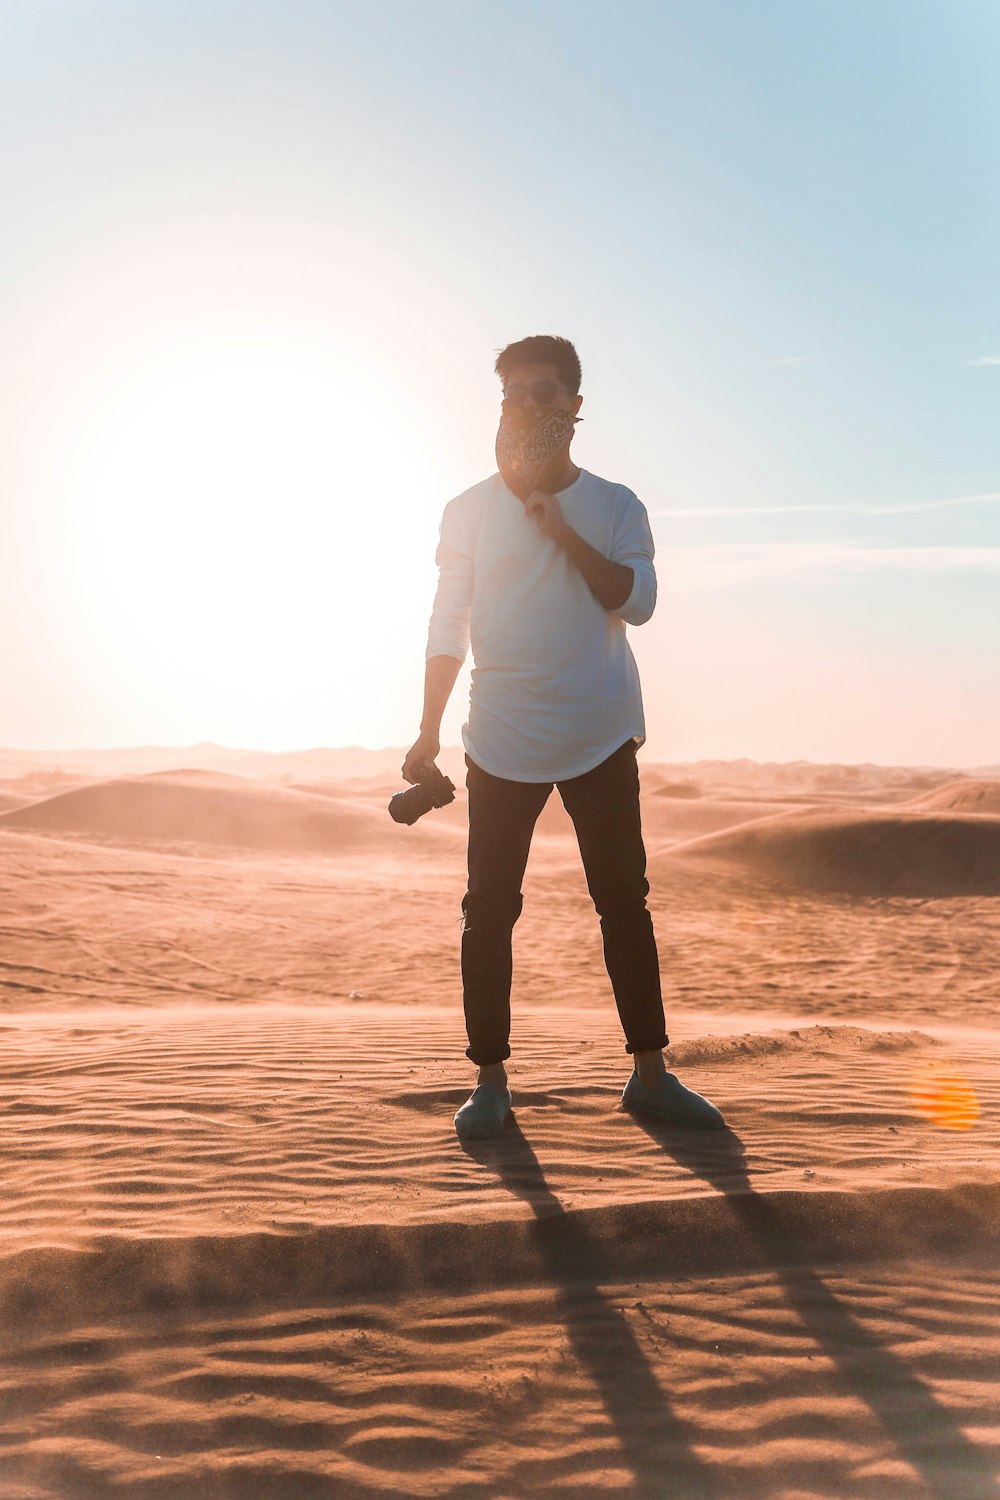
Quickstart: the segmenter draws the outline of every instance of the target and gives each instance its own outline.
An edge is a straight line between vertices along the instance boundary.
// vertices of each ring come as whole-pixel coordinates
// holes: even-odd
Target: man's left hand
[[[560,504],[556,495],[535,490],[529,496],[525,504],[526,513],[536,518],[544,534],[559,542],[569,529],[561,510]]]

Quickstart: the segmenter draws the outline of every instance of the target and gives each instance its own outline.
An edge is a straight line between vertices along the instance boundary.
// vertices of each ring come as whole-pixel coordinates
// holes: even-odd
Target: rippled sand
[[[464,888],[463,801],[404,831],[384,816],[392,781],[262,786],[215,771],[92,778],[55,792],[8,779],[0,824],[0,931],[4,1232],[0,1256],[0,1495],[6,1500],[358,1497],[805,1497],[966,1500],[1000,1496],[997,1303],[1000,901],[970,884],[953,828],[996,819],[987,791],[875,782],[850,801],[834,777],[790,789],[752,770],[724,786],[654,768],[644,782],[644,813],[674,1069],[725,1111],[727,1132],[675,1131],[620,1111],[629,1066],[601,958],[599,930],[556,794],[538,827],[515,944],[513,1119],[497,1142],[460,1144],[450,1119],[470,1087],[458,981],[459,904]],[[758,861],[748,825],[808,839],[810,826],[850,828],[892,806],[900,817],[951,818],[927,891],[899,894],[899,843],[877,842],[861,890],[816,886],[817,855],[774,873],[775,833]]]

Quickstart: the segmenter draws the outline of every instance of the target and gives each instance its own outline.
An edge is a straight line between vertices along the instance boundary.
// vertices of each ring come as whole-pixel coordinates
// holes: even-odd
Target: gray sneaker
[[[492,1084],[486,1083],[477,1086],[471,1096],[459,1109],[454,1117],[455,1130],[460,1137],[474,1139],[484,1139],[499,1135],[503,1130],[506,1119],[512,1108],[512,1097],[509,1087],[501,1090]]]
[[[704,1097],[683,1085],[674,1073],[667,1071],[657,1090],[649,1089],[641,1081],[634,1070],[623,1091],[622,1104],[625,1109],[639,1113],[655,1116],[669,1123],[715,1129],[725,1128],[725,1120],[720,1110]]]

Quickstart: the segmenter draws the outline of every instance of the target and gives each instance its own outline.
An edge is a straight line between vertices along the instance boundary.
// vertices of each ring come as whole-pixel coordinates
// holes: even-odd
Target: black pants
[[[657,1050],[667,1045],[656,942],[646,900],[649,891],[640,819],[638,771],[635,740],[630,739],[598,766],[585,774],[555,783],[574,825],[590,893],[600,918],[605,961],[626,1039],[626,1052]],[[469,1043],[465,1055],[481,1066],[509,1058],[512,930],[522,910],[521,886],[535,824],[554,783],[526,783],[497,778],[466,757],[469,813],[468,890],[462,902],[464,921],[461,946],[464,1009]]]

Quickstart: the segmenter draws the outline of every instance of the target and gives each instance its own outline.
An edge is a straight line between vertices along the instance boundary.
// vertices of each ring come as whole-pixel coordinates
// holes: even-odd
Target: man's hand
[[[462,664],[460,659],[445,653],[427,658],[425,670],[424,703],[419,736],[407,753],[401,770],[403,779],[412,784],[416,784],[429,766],[433,764],[440,751],[440,726],[446,705]]]
[[[401,769],[402,778],[411,784],[416,784],[429,765],[433,764],[440,750],[439,736],[422,731],[418,738],[408,752]]]
[[[535,490],[529,496],[525,504],[526,513],[530,516],[534,515],[544,534],[559,542],[570,529],[563,515],[559,501],[556,495]]]
[[[555,540],[575,565],[600,603],[608,610],[617,609],[627,600],[632,590],[634,574],[632,567],[612,562],[585,541],[565,519],[557,495],[535,490],[529,496],[525,504],[526,513],[535,516],[544,534]]]

